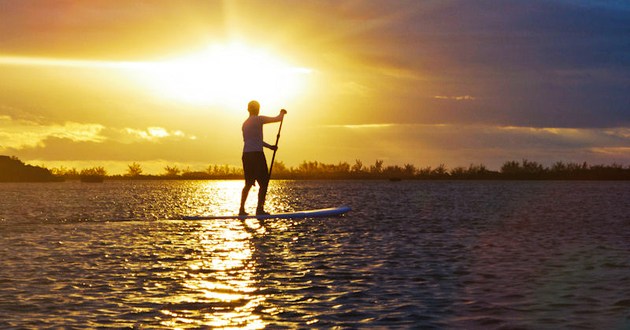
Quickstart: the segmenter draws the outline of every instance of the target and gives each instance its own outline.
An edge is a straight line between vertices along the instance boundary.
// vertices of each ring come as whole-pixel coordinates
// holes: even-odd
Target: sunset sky
[[[50,167],[106,167],[111,174],[124,173],[128,164],[138,162],[150,173],[160,174],[166,165],[203,169],[211,164],[239,165],[242,147],[241,122],[247,118],[246,104],[254,98],[261,102],[261,115],[276,115],[281,108],[287,108],[277,159],[289,166],[313,160],[329,163],[384,160],[385,165],[412,163],[420,167],[444,164],[449,168],[481,163],[498,170],[504,161],[525,159],[551,165],[556,161],[630,165],[630,1],[547,0],[479,1],[464,0],[356,1],[220,1],[0,0],[0,154],[15,156],[28,163]],[[267,142],[274,143],[278,124],[269,124],[265,130]]]

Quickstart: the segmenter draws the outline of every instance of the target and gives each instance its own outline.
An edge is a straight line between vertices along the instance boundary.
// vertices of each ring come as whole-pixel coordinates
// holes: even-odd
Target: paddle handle
[[[283,117],[280,122],[280,124],[276,138],[275,147],[276,147],[273,153],[269,171],[269,178],[271,178],[271,174],[272,172],[278,145],[284,117]]]

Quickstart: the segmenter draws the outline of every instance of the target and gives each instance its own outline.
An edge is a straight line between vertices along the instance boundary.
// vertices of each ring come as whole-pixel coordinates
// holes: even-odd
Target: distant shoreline
[[[0,156],[0,182],[54,182],[63,181],[65,178],[53,175],[51,171],[45,168],[37,166],[27,165],[15,157],[4,156]]]
[[[506,181],[597,181],[630,181],[630,178],[455,178],[451,177],[439,178],[414,178],[396,179],[372,177],[302,177],[298,178],[294,177],[279,177],[273,176],[270,181],[389,181],[393,183],[407,181],[447,182],[448,181],[454,182],[459,181],[493,181],[497,182]],[[230,177],[228,178],[217,177],[197,178],[172,178],[155,175],[151,175],[136,177],[126,177],[117,175],[105,177],[101,180],[92,182],[119,181],[242,181],[243,177],[237,178]],[[61,178],[61,179],[47,182],[91,182],[75,178],[67,179]]]
[[[624,167],[618,164],[606,165],[597,165],[557,162],[552,167],[545,167],[538,163],[525,160],[505,162],[499,171],[488,170],[483,164],[448,169],[443,165],[434,168],[430,167],[419,168],[412,164],[389,166],[384,166],[382,161],[378,160],[372,165],[366,166],[358,159],[354,165],[343,162],[336,164],[326,164],[315,161],[302,163],[297,167],[287,167],[281,161],[274,164],[273,180],[388,180],[394,182],[404,180],[424,180],[428,181],[449,180],[484,180],[489,181],[520,180],[621,181],[630,180],[630,166]],[[127,175],[108,175],[104,167],[95,167],[81,170],[71,169],[49,169],[37,166],[27,165],[14,157],[0,156],[0,182],[55,182],[67,180],[80,180],[84,182],[102,182],[106,180],[243,180],[242,168],[225,165],[221,166],[208,166],[207,171],[183,171],[175,167],[165,167],[165,174],[158,175],[150,174],[143,174],[141,165],[135,162],[129,166]]]

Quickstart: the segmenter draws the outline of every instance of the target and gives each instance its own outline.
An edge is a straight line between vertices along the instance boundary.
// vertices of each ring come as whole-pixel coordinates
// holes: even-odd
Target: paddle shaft
[[[276,148],[273,153],[269,171],[269,178],[271,178],[271,175],[274,163],[277,150],[278,143],[280,138],[280,135],[282,127],[283,121],[283,117],[280,122],[280,124],[277,135],[275,145]]]

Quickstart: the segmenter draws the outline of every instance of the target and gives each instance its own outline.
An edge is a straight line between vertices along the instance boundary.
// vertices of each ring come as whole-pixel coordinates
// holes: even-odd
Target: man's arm
[[[262,116],[263,118],[263,124],[268,123],[277,122],[282,120],[284,116],[288,112],[284,109],[281,109],[280,113],[278,116],[274,117],[268,117]],[[263,141],[263,146],[275,151],[275,150],[279,149],[275,145],[271,145]]]
[[[263,146],[272,150],[277,150],[277,146],[271,145],[263,141]]]
[[[275,117],[262,116],[258,116],[261,117],[263,124],[269,123],[278,122],[282,120],[284,116],[287,112],[285,109],[282,109],[279,115]]]

